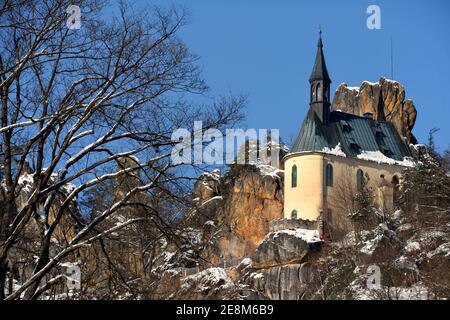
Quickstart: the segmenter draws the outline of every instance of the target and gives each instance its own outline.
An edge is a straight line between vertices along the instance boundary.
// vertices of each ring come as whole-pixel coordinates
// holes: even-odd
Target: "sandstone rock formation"
[[[321,252],[322,242],[319,238],[317,230],[297,229],[291,230],[283,230],[269,233],[255,251],[251,260],[251,272],[242,276],[251,287],[262,295],[270,299],[286,299],[293,300],[304,299],[317,289],[316,267],[313,262],[318,258]]]
[[[258,296],[274,300],[299,300],[306,299],[312,295],[316,291],[318,286],[317,277],[317,269],[312,263],[304,262],[306,263],[294,264],[288,264],[270,268],[267,269],[255,270],[247,277],[247,282],[252,290],[248,291],[253,293],[253,297]]]
[[[200,178],[195,185],[193,201],[195,208],[191,213],[189,219],[209,235],[215,234],[216,236],[206,255],[208,260],[213,263],[218,263],[224,260],[235,260],[252,254],[255,249],[262,241],[269,231],[269,222],[283,217],[283,171],[274,167],[261,165],[232,165],[227,173],[221,177],[218,171],[202,174]]]
[[[174,292],[169,298],[174,299],[206,300],[212,299],[216,300],[229,299],[240,299],[239,286],[234,283],[223,268],[209,268],[193,275],[183,278],[180,283],[179,289]],[[173,290],[174,287],[170,288]]]
[[[372,113],[375,120],[382,121],[391,121],[399,132],[401,136],[406,137],[408,143],[416,144],[417,141],[412,132],[417,116],[417,111],[412,100],[405,100],[405,90],[402,84],[382,77],[377,83],[372,83],[364,81],[359,88],[355,87],[349,87],[344,82],[338,87],[335,93],[332,105],[333,109],[362,116],[363,114],[368,112]]]
[[[320,251],[322,241],[320,239],[316,230],[295,229],[293,230],[283,230],[269,233],[264,240],[255,251],[252,257],[254,267],[258,269],[273,267],[285,264],[300,263],[304,262],[307,256]]]
[[[269,231],[269,221],[283,217],[283,171],[277,169],[269,166],[235,166],[224,179],[223,184],[222,192],[225,196],[224,208],[222,220],[231,234],[234,235],[239,245],[233,246],[235,251],[235,257],[241,257],[251,254],[254,250],[262,241]],[[229,245],[233,245],[233,240],[230,244],[222,243],[224,250]]]

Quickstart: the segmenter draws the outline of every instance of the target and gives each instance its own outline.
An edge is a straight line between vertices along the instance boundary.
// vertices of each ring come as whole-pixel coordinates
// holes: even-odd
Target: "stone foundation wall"
[[[269,221],[269,232],[275,232],[280,230],[291,229],[297,229],[299,228],[304,229],[315,230],[319,228],[319,224],[318,221],[313,221],[301,219],[277,219],[275,220]]]

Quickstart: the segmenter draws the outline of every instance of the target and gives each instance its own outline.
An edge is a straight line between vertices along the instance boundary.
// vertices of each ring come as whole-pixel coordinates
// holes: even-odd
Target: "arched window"
[[[321,85],[322,84],[318,83],[315,90],[316,101],[322,101],[321,90]]]
[[[297,210],[293,210],[291,213],[291,219],[297,219],[298,217]]]
[[[326,167],[326,171],[325,178],[326,186],[330,186],[329,187],[333,186],[333,168],[331,164],[327,164]]]
[[[297,166],[295,165],[293,165],[291,175],[291,187],[293,188],[297,187]]]
[[[364,174],[362,170],[358,168],[356,176],[357,180],[356,182],[358,191],[362,191],[364,183]]]
[[[399,179],[395,174],[392,179],[393,193],[393,200],[394,208],[398,208],[399,206],[399,199],[400,195],[399,188]]]

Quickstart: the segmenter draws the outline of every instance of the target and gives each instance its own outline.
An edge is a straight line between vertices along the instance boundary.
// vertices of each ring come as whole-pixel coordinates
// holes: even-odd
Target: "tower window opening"
[[[293,188],[297,187],[297,167],[295,164],[292,168],[291,177],[291,187]]]

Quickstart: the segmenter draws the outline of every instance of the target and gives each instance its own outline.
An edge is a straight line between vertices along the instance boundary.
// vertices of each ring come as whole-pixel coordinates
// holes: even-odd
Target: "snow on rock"
[[[238,264],[237,269],[243,269],[249,267],[253,266],[252,265],[252,261],[251,258],[243,258],[245,259],[241,259],[243,260]]]
[[[364,241],[364,245],[363,246],[359,251],[364,254],[368,255],[372,255],[377,247],[379,242],[382,240],[383,236],[382,234],[379,234],[374,237],[374,238]]]
[[[445,243],[441,245],[434,250],[428,253],[427,254],[427,258],[431,259],[432,258],[437,255],[444,255],[442,256],[450,260],[450,243]]]
[[[320,238],[317,230],[297,229],[287,229],[268,233],[264,239],[252,255],[253,265],[254,269],[263,269],[284,264],[297,263],[301,263],[309,254],[313,254],[320,251],[322,242]]]
[[[205,178],[209,178],[211,180],[216,180],[216,181],[220,179],[221,175],[221,173],[220,169],[215,169],[210,172],[206,172],[206,171],[201,175],[205,177]]]
[[[199,284],[201,288],[206,287],[206,285],[211,286],[215,286],[220,285],[220,287],[228,286],[229,285],[233,285],[233,283],[226,273],[223,268],[216,267],[212,267],[204,270],[196,274],[186,277],[185,282],[182,286],[186,287],[187,283],[191,282],[195,282]]]
[[[264,279],[264,274],[262,273],[256,272],[254,272],[250,274],[250,279],[253,280],[260,280]]]
[[[331,149],[327,147],[324,147],[321,151],[325,153],[334,155],[344,157],[346,157],[346,154],[342,151],[340,143],[338,143],[335,147]]]
[[[279,178],[282,177],[282,173],[284,173],[284,170],[279,169],[270,165],[262,164],[257,164],[256,166],[260,171],[261,175],[266,176],[270,176],[275,178]]]
[[[373,161],[379,163],[383,163],[395,165],[399,165],[407,167],[414,167],[416,163],[411,159],[407,157],[406,157],[401,161],[396,160],[388,157],[379,151],[362,151],[362,153],[356,156],[359,160],[360,159],[368,161]]]
[[[156,267],[152,269],[152,272],[157,273],[161,273],[167,270],[174,268],[176,265],[175,257],[177,252],[173,252],[165,251],[153,259],[153,265],[156,265]]]
[[[33,190],[34,178],[34,174],[22,174],[18,179],[18,185],[22,192],[29,196]],[[62,185],[61,189],[64,193],[68,194],[72,192],[77,186],[71,183],[67,183],[63,185]],[[57,174],[53,173],[51,177],[50,182],[54,184],[57,179]]]
[[[423,144],[410,144],[410,147],[415,150],[419,152],[419,151],[427,149],[425,148],[427,147]]]
[[[213,220],[209,220],[207,221],[206,221],[204,225],[206,226],[215,227],[215,222]]]
[[[393,300],[427,300],[429,297],[429,292],[428,288],[421,283],[417,283],[409,287],[392,287],[388,289],[389,297]]]
[[[33,176],[30,174],[24,174],[19,177],[18,184],[22,186],[28,184],[33,184],[34,180]]]
[[[211,201],[212,202],[220,200],[223,200],[223,196],[215,196],[205,201],[201,204],[201,207],[208,205]]]
[[[220,182],[221,174],[219,169],[216,169],[210,172],[203,172],[199,177],[194,186],[193,197],[197,203],[209,199],[218,194],[219,182]]]
[[[18,185],[22,192],[24,192],[26,196],[30,196],[33,190],[34,177],[30,174],[23,174],[25,175],[21,175],[18,180]]]
[[[409,287],[389,287],[381,286],[381,288],[375,289],[370,289],[362,283],[364,283],[359,277],[351,283],[348,288],[351,293],[354,300],[378,300],[382,299],[395,300],[425,300],[429,299],[429,292],[428,288],[421,283],[416,283]]]
[[[183,279],[179,290],[172,298],[178,299],[176,298],[182,297],[185,299],[217,299],[238,298],[238,294],[236,291],[236,287],[231,278],[227,274],[223,268],[216,267],[212,267],[195,274],[188,276]]]
[[[407,231],[413,230],[413,228],[412,224],[408,223],[407,223],[400,225],[396,230],[397,233],[401,233]]]
[[[394,266],[400,269],[406,269],[414,271],[417,271],[417,264],[413,261],[404,255],[401,256],[393,261],[393,266]]]
[[[404,248],[406,252],[413,252],[420,251],[421,247],[419,243],[420,242],[414,241],[409,241],[405,247],[406,248]]]
[[[196,245],[200,245],[202,242],[202,236],[203,234],[201,229],[198,229],[189,227],[184,229],[183,229],[180,235],[184,239],[188,241],[188,243]]]
[[[352,91],[355,91],[359,93],[360,87],[353,87],[347,86],[347,90],[348,89]]]
[[[387,249],[392,248],[395,243],[397,243],[397,238],[395,233],[391,230],[387,228],[386,224],[380,224],[374,229],[369,231],[367,230],[362,230],[358,232],[358,235],[353,231],[345,235],[339,246],[346,248],[357,247],[359,252],[364,255],[369,257],[369,258],[373,256],[375,252],[383,251]]]
[[[363,85],[365,83],[370,85],[373,86],[380,84],[377,82],[376,83],[365,80],[365,81],[362,82]]]
[[[302,229],[298,228],[300,229],[290,229],[280,230],[273,233],[273,239],[277,239],[281,234],[287,234],[293,236],[302,240],[308,243],[312,243],[323,242],[320,238],[318,230],[314,230]]]

